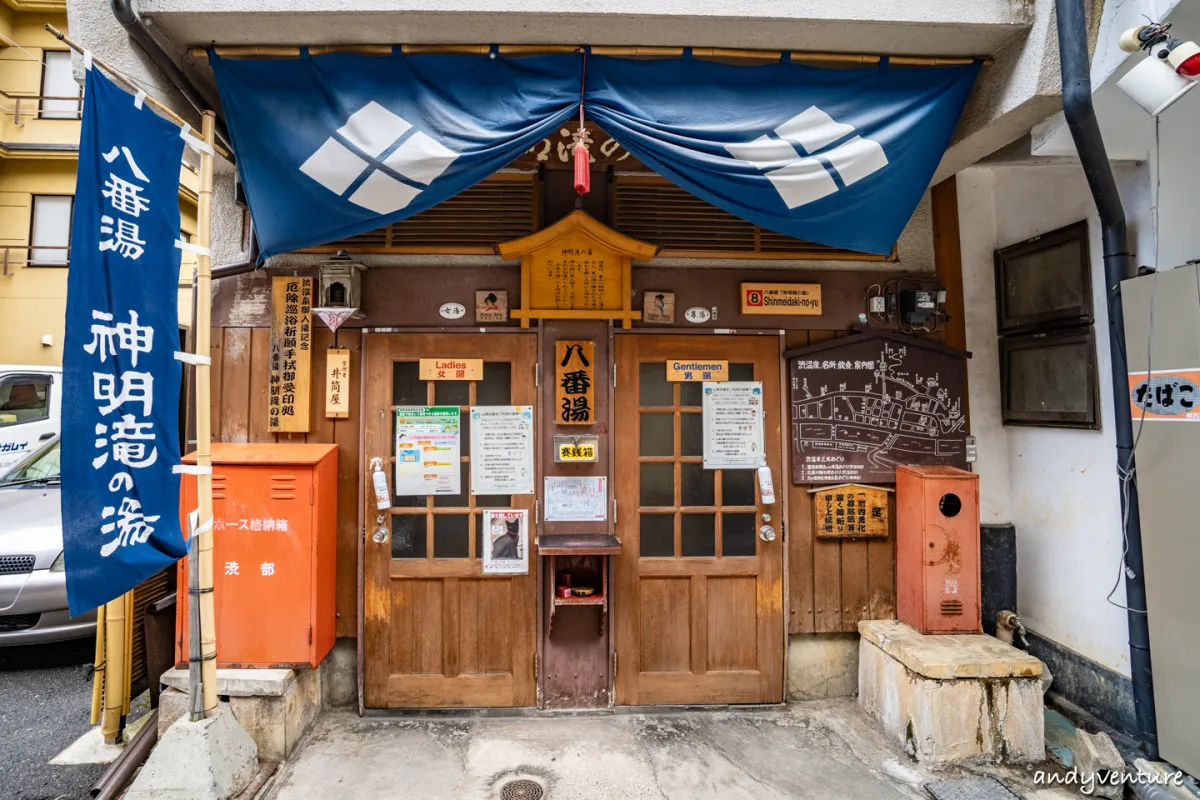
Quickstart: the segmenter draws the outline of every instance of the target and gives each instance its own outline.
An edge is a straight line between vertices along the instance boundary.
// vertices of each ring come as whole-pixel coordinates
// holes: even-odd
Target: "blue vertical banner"
[[[182,366],[174,357],[179,348],[177,289],[180,264],[178,186],[183,144],[180,128],[161,117],[91,67],[87,71],[71,241],[63,367],[62,472],[62,516],[68,601],[74,615],[115,599],[187,553],[179,522],[179,480],[172,468],[180,462],[178,424]]]

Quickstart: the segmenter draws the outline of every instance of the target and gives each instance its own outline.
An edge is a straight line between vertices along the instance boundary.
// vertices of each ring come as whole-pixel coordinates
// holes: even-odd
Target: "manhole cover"
[[[1012,792],[1005,784],[991,777],[977,778],[929,781],[924,787],[935,800],[1023,800],[1020,796]]]
[[[501,800],[540,800],[543,796],[544,791],[540,784],[532,780],[526,779],[518,779],[506,783],[502,786],[500,794]]]

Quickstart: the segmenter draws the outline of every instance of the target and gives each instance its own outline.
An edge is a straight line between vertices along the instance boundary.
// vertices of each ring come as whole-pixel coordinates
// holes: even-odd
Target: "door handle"
[[[758,533],[761,540],[765,542],[770,542],[776,540],[776,533],[774,527],[770,525],[762,525],[759,529]]]
[[[46,432],[39,437],[39,441],[45,441],[52,438],[56,435],[54,432]]]

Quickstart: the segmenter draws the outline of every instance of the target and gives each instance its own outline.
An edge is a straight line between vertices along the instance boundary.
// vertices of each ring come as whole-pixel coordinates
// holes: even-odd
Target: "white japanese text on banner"
[[[179,479],[171,470],[180,461],[178,425],[182,367],[174,356],[179,347],[176,295],[181,255],[174,245],[179,233],[178,183],[183,144],[178,127],[156,115],[148,106],[135,107],[134,99],[92,67],[87,73],[71,241],[63,375],[62,474],[62,518],[69,607],[74,615],[92,609],[126,592],[187,553],[179,522]]]

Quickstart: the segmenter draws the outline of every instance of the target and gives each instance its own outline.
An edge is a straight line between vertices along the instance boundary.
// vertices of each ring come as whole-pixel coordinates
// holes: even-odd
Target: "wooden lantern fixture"
[[[319,300],[314,310],[346,310],[350,312],[347,316],[357,319],[363,319],[361,291],[361,277],[366,267],[349,256],[345,250],[340,250],[332,258],[316,263],[319,273]],[[341,321],[336,325],[331,325],[335,330]]]
[[[659,247],[628,237],[604,225],[582,211],[577,210],[553,225],[526,237],[497,245],[496,250],[506,260],[521,258],[521,307],[510,311],[512,318],[520,319],[522,328],[528,328],[531,319],[604,319],[621,320],[623,328],[629,329],[633,320],[641,319],[643,312],[632,308],[631,261],[648,262],[657,254]]]

